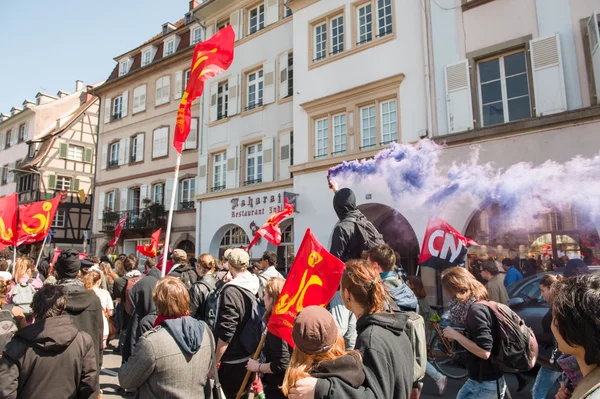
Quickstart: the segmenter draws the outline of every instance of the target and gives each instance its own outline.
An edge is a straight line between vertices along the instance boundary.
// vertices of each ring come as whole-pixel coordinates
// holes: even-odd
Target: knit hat
[[[332,316],[325,308],[318,306],[310,306],[303,309],[296,317],[292,332],[292,336],[294,343],[298,349],[307,354],[316,354],[326,352],[333,346],[337,339],[338,333],[338,329]]]
[[[59,256],[54,267],[59,279],[70,278],[76,278],[80,270],[81,266],[81,261],[79,257],[79,252],[73,249],[66,249],[61,252]]]
[[[244,250],[239,248],[235,248],[228,253],[227,259],[230,265],[231,266],[237,269],[247,268],[249,265],[250,255]]]
[[[586,275],[591,273],[587,265],[580,259],[571,259],[567,262],[564,273],[564,277],[567,278],[575,276]]]

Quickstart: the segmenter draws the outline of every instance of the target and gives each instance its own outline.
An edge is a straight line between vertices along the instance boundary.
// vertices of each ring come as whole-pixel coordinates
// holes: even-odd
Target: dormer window
[[[133,62],[134,61],[130,58],[127,58],[119,62],[119,76],[123,76],[127,74],[129,71]]]
[[[201,27],[196,25],[195,27],[191,28],[190,34],[191,40],[191,44],[194,45],[202,41],[202,29]]]
[[[166,57],[174,53],[175,51],[175,38],[172,38],[164,43],[164,52],[163,57]]]
[[[142,57],[141,66],[143,67],[150,64],[154,59],[156,52],[156,47],[152,46],[145,48],[142,51]]]

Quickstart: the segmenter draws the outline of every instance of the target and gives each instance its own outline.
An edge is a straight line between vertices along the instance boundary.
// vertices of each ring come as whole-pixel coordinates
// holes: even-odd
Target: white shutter
[[[6,133],[0,133],[0,150],[1,150],[5,149],[6,135]]]
[[[279,0],[264,0],[265,16],[265,25],[267,26],[277,22],[279,19]]]
[[[14,169],[16,168],[16,162],[13,162],[8,164],[9,170],[7,176],[7,182],[9,183],[13,183],[15,179],[15,173]]]
[[[118,163],[119,166],[125,164],[126,162],[125,157],[125,153],[126,139],[121,139],[119,143]]]
[[[108,97],[106,99],[105,97],[104,110],[104,123],[109,123],[111,119],[111,115],[112,99]]]
[[[240,80],[240,74],[235,74],[229,77],[228,82],[228,89],[229,93],[228,102],[228,116],[232,116],[240,113],[240,109],[241,102],[240,99],[240,94],[241,90],[239,82]]]
[[[217,121],[218,117],[218,109],[217,105],[218,99],[218,82],[212,82],[210,85],[210,108],[209,112],[210,120],[211,123]]]
[[[289,171],[289,167],[291,163],[291,132],[285,132],[280,135],[279,148],[279,179],[282,180],[288,179],[292,176]]]
[[[183,149],[185,150],[192,149],[197,149],[197,144],[198,122],[198,118],[192,118],[191,121],[190,132],[185,142],[184,143]]]
[[[103,214],[105,207],[105,194],[106,193],[102,192],[100,193],[99,193],[97,205],[97,218],[100,220],[104,219],[103,218]]]
[[[592,103],[600,104],[600,35],[596,11],[594,10],[592,15],[587,22],[587,31],[590,49],[590,54],[592,62],[592,67],[595,84],[596,99]]]
[[[126,138],[125,143],[124,162],[126,164],[130,163],[130,154],[131,140],[130,138]]]
[[[473,116],[468,59],[455,64],[446,65],[445,70],[446,94],[449,133],[454,133],[468,130],[473,128]]]
[[[551,36],[530,40],[530,52],[533,75],[533,80],[536,108],[536,115],[539,116],[561,112],[567,110],[565,82],[562,64],[560,42],[558,34]]]
[[[170,210],[171,197],[173,194],[173,190],[177,190],[177,185],[175,184],[173,179],[167,179],[166,182],[165,187],[164,204],[165,210]],[[174,210],[177,210],[177,206],[178,202],[177,197],[177,192],[175,192],[175,203]]]
[[[242,16],[242,11],[241,9],[236,11],[230,15],[230,23],[235,33],[235,41],[239,40],[243,37],[242,32],[243,25]]]
[[[100,169],[104,171],[107,167],[108,157],[108,144],[104,144],[102,145],[101,162]]]
[[[142,85],[134,89],[133,94],[134,98],[133,107],[133,113],[135,113],[140,112],[145,110],[146,102],[146,85]]]
[[[163,82],[162,84],[163,79],[161,78],[160,78],[156,80],[155,100],[155,105],[160,105],[162,100],[162,95],[163,89],[162,91]]]
[[[150,199],[149,190],[149,185],[147,184],[142,184],[140,187],[140,206],[144,203],[144,199],[148,198],[149,199]]]
[[[128,90],[122,93],[122,111],[121,116],[123,117],[127,116],[128,112]]]
[[[17,144],[18,142],[19,130],[20,129],[17,128],[13,129],[13,133],[11,136],[11,146],[13,146]]]
[[[262,143],[262,182],[272,182],[274,179],[274,137],[273,136],[263,138]]]
[[[263,103],[264,105],[273,103],[275,100],[275,61],[268,61],[263,64],[264,91],[263,94]]]
[[[169,101],[170,91],[170,76],[165,76],[163,78],[162,103],[166,103]]]
[[[226,187],[227,189],[234,188],[238,187],[238,168],[239,170],[238,163],[238,146],[232,146],[227,149],[227,162]]]
[[[145,134],[141,133],[137,135],[136,146],[136,157],[135,162],[138,162],[143,161],[144,157],[144,146]]]
[[[119,199],[120,203],[120,210],[121,212],[129,210],[128,209],[128,188],[121,188],[120,191]]]
[[[201,195],[206,193],[207,191],[208,159],[207,155],[201,155],[199,158],[198,169],[198,173],[196,185],[196,195]]]
[[[279,82],[280,80],[279,89],[279,99],[282,99],[288,96],[288,63],[289,53],[285,52],[279,56]]]
[[[183,75],[183,71],[177,71],[175,72],[174,83],[174,93],[173,97],[176,101],[176,99],[180,99],[182,96]]]

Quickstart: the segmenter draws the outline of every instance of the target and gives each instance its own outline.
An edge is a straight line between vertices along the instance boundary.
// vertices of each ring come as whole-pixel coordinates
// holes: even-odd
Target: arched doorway
[[[188,255],[194,257],[195,255],[195,245],[192,241],[188,240],[183,240],[177,245],[177,249],[181,249],[185,251]]]
[[[410,274],[414,275],[416,271],[420,250],[418,240],[412,227],[405,217],[394,209],[386,205],[370,203],[357,206],[365,216],[377,229],[383,236],[384,241],[394,249],[400,256],[400,262],[406,271]]]
[[[225,250],[230,247],[236,248],[242,246],[247,246],[249,243],[249,239],[247,235],[244,230],[240,226],[234,226],[226,230],[223,234],[219,242],[218,256],[220,260],[223,257]]]

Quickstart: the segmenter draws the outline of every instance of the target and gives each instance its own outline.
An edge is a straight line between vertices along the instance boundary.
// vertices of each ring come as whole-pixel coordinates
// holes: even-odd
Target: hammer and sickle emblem
[[[6,228],[4,220],[0,217],[0,237],[5,241],[11,241],[13,237],[13,232],[11,228],[7,229]]]
[[[313,251],[310,255],[308,259],[308,263],[310,267],[314,267],[323,260],[323,258],[319,252]]]
[[[49,212],[52,208],[52,204],[50,202],[46,202],[42,205],[42,209],[47,215],[40,214],[36,214],[31,218],[38,219],[40,222],[39,226],[34,228],[28,226],[24,223],[22,223],[22,227],[29,235],[33,235],[37,234],[42,231],[47,229],[49,224],[49,216],[50,216]]]

